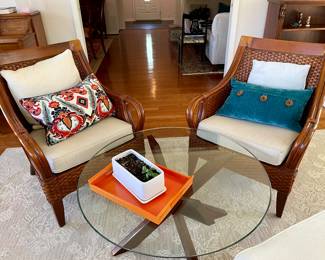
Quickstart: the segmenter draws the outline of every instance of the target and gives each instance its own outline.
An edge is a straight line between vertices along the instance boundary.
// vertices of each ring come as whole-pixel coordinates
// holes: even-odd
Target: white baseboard
[[[175,21],[176,20],[175,17],[162,17],[161,20],[164,21]]]
[[[133,18],[128,18],[123,21],[125,22],[133,22],[137,21]]]
[[[160,19],[162,21],[175,21],[175,18],[171,17],[165,17]],[[137,20],[133,18],[128,18],[123,21],[125,22],[134,22]]]

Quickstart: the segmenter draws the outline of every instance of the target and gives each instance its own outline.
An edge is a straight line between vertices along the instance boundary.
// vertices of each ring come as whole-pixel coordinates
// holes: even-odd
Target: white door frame
[[[231,11],[229,28],[228,33],[228,38],[225,69],[227,71],[231,64],[235,54],[241,36],[244,35],[262,38],[264,35],[265,25],[267,14],[268,9],[269,1],[265,0],[251,0],[247,1],[237,0],[232,0],[231,7]]]
[[[70,0],[70,3],[73,21],[75,30],[76,38],[80,40],[81,44],[87,58],[88,58],[86,41],[84,33],[83,24],[81,14],[81,12],[79,0]]]
[[[237,46],[236,37],[237,39],[237,32],[239,13],[239,1],[241,0],[231,0],[231,4],[229,22],[228,30],[227,43],[225,66],[224,73],[226,74],[230,67],[235,54],[235,53]]]

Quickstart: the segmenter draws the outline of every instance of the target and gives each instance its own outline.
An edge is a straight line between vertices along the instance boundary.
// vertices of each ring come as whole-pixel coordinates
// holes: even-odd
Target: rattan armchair
[[[304,127],[294,142],[287,156],[280,166],[274,166],[263,162],[263,164],[269,176],[273,188],[277,190],[276,211],[276,216],[281,217],[285,206],[286,201],[291,190],[301,161],[308,145],[317,127],[319,120],[324,100],[324,95],[325,67],[324,63],[325,59],[325,44],[320,44],[286,41],[267,39],[261,39],[249,37],[242,37],[237,51],[232,64],[228,72],[220,83],[215,87],[207,92],[200,95],[192,100],[187,109],[187,119],[188,125],[192,128],[197,128],[201,121],[215,114],[218,109],[223,105],[230,92],[230,80],[234,78],[240,81],[247,82],[248,77],[252,67],[252,59],[267,61],[284,62],[303,64],[310,64],[311,68],[307,80],[307,86],[315,89],[312,98],[307,106],[302,123]]]
[[[1,108],[11,128],[19,140],[31,164],[31,174],[36,174],[46,197],[48,201],[52,206],[59,225],[61,226],[65,225],[65,219],[63,202],[63,198],[70,193],[76,190],[78,178],[85,164],[74,167],[59,174],[53,174],[44,153],[34,139],[30,136],[31,127],[22,115],[12,96],[4,79],[0,75],[0,100]],[[16,70],[34,64],[39,61],[52,57],[62,52],[67,49],[71,49],[74,57],[75,63],[79,71],[81,78],[84,78],[92,72],[83,52],[79,41],[71,41],[41,48],[17,50],[4,53],[0,53],[0,70],[5,69]],[[144,112],[141,104],[129,96],[123,95],[117,95],[104,86],[106,91],[116,108],[116,117],[131,124],[135,132],[143,129],[144,121]]]

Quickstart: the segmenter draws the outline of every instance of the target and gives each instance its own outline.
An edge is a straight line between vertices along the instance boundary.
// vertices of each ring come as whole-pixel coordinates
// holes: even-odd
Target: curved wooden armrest
[[[50,168],[47,160],[43,152],[39,146],[36,142],[30,135],[17,116],[9,101],[0,96],[0,100],[1,108],[4,114],[7,119],[9,125],[19,140],[32,165],[38,174],[39,178],[44,179],[52,177],[52,172]]]
[[[291,169],[296,169],[298,166],[306,150],[308,145],[311,140],[313,135],[317,128],[318,123],[321,115],[324,102],[324,95],[325,91],[324,86],[325,83],[321,83],[316,90],[315,96],[314,98],[316,99],[315,104],[310,111],[310,112],[305,123],[305,125],[293,144],[290,152],[285,162],[285,166]]]
[[[231,89],[230,86],[230,81],[235,74],[240,62],[244,52],[245,48],[244,44],[238,48],[232,63],[227,73],[221,81],[212,89],[193,99],[190,103],[188,107],[186,112],[186,116],[189,127],[193,128],[197,128],[199,123],[204,119],[211,116],[216,113],[217,110],[222,106],[229,94]]]
[[[23,134],[19,135],[16,134],[19,140],[23,147],[25,152],[28,156],[27,156],[31,164],[36,171],[36,174],[43,180],[53,177],[53,175],[51,169],[45,156],[42,150],[37,143],[30,135],[27,131]]]
[[[308,145],[311,140],[314,133],[317,127],[317,120],[312,119],[308,119],[304,127],[294,142],[286,160],[284,164],[285,167],[291,169],[298,170],[296,169],[299,164]]]
[[[131,124],[133,128],[133,131],[138,131],[143,130],[145,118],[144,111],[142,104],[135,99],[129,96],[125,95],[119,95],[115,93],[110,90],[105,86],[104,85],[105,90],[108,95],[112,100],[116,108],[117,118],[118,118]]]
[[[217,86],[210,90],[194,98],[190,103],[187,109],[186,114],[187,121],[190,128],[197,128],[199,123],[204,119],[211,116],[216,113],[216,112],[223,104],[230,92],[229,78],[224,78]]]
[[[145,118],[144,110],[142,104],[135,99],[129,96],[123,96],[121,97],[123,104],[123,106],[124,120],[128,122],[132,125],[134,131],[138,131],[143,130],[144,126]]]

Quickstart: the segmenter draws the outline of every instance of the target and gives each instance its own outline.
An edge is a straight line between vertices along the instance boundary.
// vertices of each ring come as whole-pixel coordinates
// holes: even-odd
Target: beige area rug
[[[83,218],[78,206],[76,193],[71,194],[65,198],[66,218],[67,224],[62,228],[58,228],[50,206],[43,195],[36,177],[29,175],[29,164],[21,148],[16,149],[7,149],[0,157],[0,259],[106,259],[153,259],[131,253],[127,253],[117,257],[111,257],[112,245],[101,237],[91,229]],[[274,195],[270,210],[265,219],[255,232],[237,245],[218,254],[203,257],[199,259],[232,259],[240,251],[261,242],[291,225],[325,209],[325,131],[317,131],[302,162],[299,173],[282,218],[276,218],[274,214],[275,210]]]

